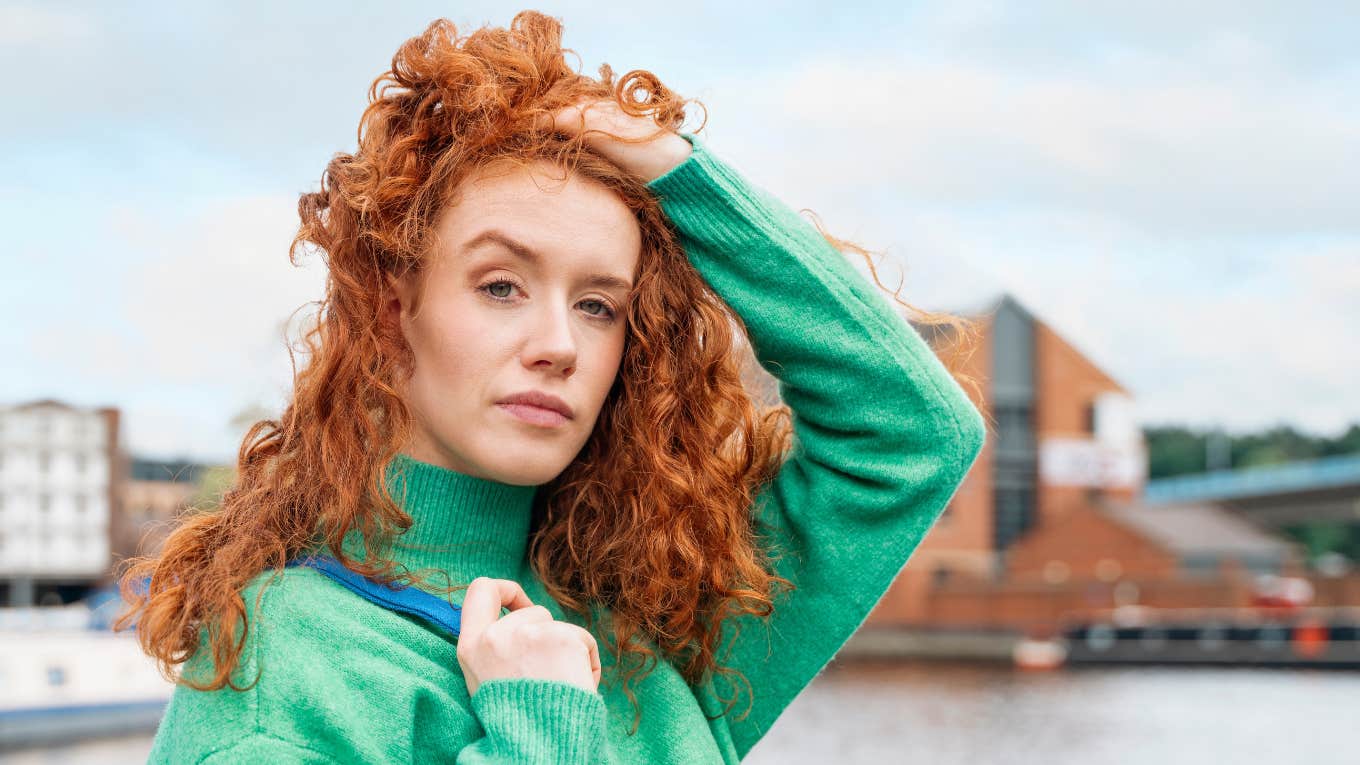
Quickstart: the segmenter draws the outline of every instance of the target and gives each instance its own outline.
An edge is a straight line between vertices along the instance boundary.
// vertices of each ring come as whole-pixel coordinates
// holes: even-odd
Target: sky
[[[814,210],[828,230],[884,254],[880,272],[913,306],[971,312],[1007,291],[1134,395],[1141,422],[1243,431],[1285,424],[1332,436],[1360,418],[1360,53],[1360,6],[1350,2],[951,2],[931,3],[708,3],[541,3],[533,7],[558,17],[584,71],[651,69],[673,90],[705,104],[707,147],[794,208]],[[289,263],[298,194],[316,189],[330,155],[352,149],[370,83],[387,68],[398,45],[441,15],[466,28],[509,24],[516,6],[489,2],[10,3],[0,0],[0,64],[8,74],[0,136],[0,405],[42,398],[123,409],[124,444],[136,456],[229,461],[240,443],[242,415],[276,413],[287,399],[292,373],[284,327],[321,294],[324,272],[315,258]]]

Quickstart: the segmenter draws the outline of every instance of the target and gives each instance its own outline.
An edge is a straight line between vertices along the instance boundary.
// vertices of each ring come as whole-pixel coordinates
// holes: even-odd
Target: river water
[[[1093,668],[1044,673],[1021,672],[1002,665],[846,661],[833,663],[791,706],[744,762],[753,765],[885,763],[1036,765],[1171,765],[1201,763],[1332,765],[1360,763],[1360,738],[1353,729],[1360,717],[1360,672],[1247,668]],[[145,762],[150,735],[39,751],[11,752],[0,761],[21,765],[56,763],[112,765]]]

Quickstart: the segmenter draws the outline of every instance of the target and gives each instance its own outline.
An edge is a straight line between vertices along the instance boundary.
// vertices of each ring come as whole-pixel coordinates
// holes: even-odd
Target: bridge
[[[1209,502],[1233,511],[1262,526],[1276,529],[1305,522],[1331,522],[1360,524],[1360,455],[1342,455],[1279,465],[1251,467],[1149,481],[1145,486],[1143,501],[1148,504],[1170,504]]]

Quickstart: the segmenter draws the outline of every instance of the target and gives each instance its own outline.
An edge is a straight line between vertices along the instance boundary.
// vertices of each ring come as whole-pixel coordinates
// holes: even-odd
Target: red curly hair
[[[301,225],[288,254],[295,265],[301,250],[316,249],[328,265],[326,292],[313,323],[302,335],[309,362],[295,376],[292,400],[279,419],[259,421],[247,432],[238,455],[236,480],[217,507],[188,514],[167,539],[158,555],[130,560],[120,582],[127,605],[114,629],[136,622],[140,643],[167,677],[205,691],[229,686],[248,632],[242,587],[317,543],[327,544],[353,570],[380,580],[428,584],[425,573],[407,571],[381,554],[413,522],[388,493],[385,469],[411,436],[411,413],[398,393],[414,362],[397,324],[381,318],[389,277],[426,268],[433,222],[462,179],[489,162],[546,160],[612,190],[635,214],[643,240],[637,284],[626,310],[626,339],[619,374],[586,445],[565,471],[538,491],[529,550],[535,572],[562,606],[590,617],[589,603],[608,606],[612,634],[606,643],[626,673],[624,691],[637,706],[630,684],[659,650],[693,684],[708,672],[735,673],[714,660],[722,621],[735,615],[770,615],[776,590],[793,584],[771,573],[771,548],[750,512],[756,492],[776,474],[792,438],[787,407],[757,405],[743,379],[743,363],[750,363],[742,322],[695,272],[647,185],[584,146],[542,127],[545,117],[588,98],[614,98],[630,114],[651,116],[658,126],[679,130],[687,104],[646,71],[632,71],[616,82],[607,64],[594,79],[568,67],[557,19],[525,10],[507,28],[483,28],[463,37],[443,18],[400,46],[389,69],[371,85],[355,153],[334,155],[317,191],[300,196]],[[173,673],[207,638],[216,675],[201,685]],[[341,540],[357,528],[365,541],[365,560],[345,556]],[[971,339],[969,322],[923,311],[923,323],[949,323]],[[832,244],[867,256],[867,251],[826,235]]]

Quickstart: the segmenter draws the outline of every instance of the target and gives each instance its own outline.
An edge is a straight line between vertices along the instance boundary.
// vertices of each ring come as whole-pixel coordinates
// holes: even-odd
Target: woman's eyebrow
[[[497,229],[487,229],[468,240],[463,246],[463,250],[472,250],[487,244],[497,244],[508,250],[518,258],[536,266],[541,264],[543,257],[536,251]],[[615,288],[627,291],[633,289],[630,280],[606,274],[594,273],[587,276],[584,281],[590,286],[604,288]]]

